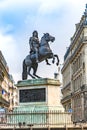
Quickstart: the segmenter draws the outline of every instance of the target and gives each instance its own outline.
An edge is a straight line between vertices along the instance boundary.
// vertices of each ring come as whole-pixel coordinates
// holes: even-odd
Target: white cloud
[[[16,73],[20,71],[20,68],[19,70],[20,66],[18,69],[17,66],[18,66],[17,61],[19,63],[17,58],[17,54],[18,56],[20,52],[18,52],[18,48],[16,42],[12,36],[10,35],[3,35],[1,32],[0,34],[0,49],[2,52],[9,67],[10,72],[14,77],[15,73]]]
[[[39,12],[40,13],[45,14],[52,13],[52,11],[57,11],[62,8],[63,9],[66,5],[68,8],[72,8],[73,6],[73,10],[78,11],[80,10],[77,8],[83,9],[85,4],[86,4],[87,0],[79,0],[81,1],[77,0],[76,1],[74,0],[54,0],[56,1],[52,0],[51,1],[49,0],[38,0],[40,1]]]
[[[0,1],[0,10],[4,10],[2,11],[8,10],[12,10],[17,11],[19,9],[20,11],[20,8],[24,9],[25,8],[32,5],[32,6],[36,4],[39,0],[35,1],[37,0],[2,0],[4,1]]]
[[[2,35],[10,32],[14,30],[14,26],[11,24],[6,24],[8,25],[1,26],[0,29],[2,31],[0,31]]]
[[[61,6],[65,4],[69,4],[69,5],[74,7],[75,6],[79,6],[77,7],[81,6],[81,9],[83,5],[86,4],[87,0],[79,0],[81,1],[77,0],[76,1],[72,0],[60,0],[62,1],[58,0],[54,0],[56,1],[52,0],[51,1],[49,0],[3,0],[1,1],[0,2],[0,8],[4,10],[7,8],[9,10],[11,8],[12,10],[12,8],[16,10],[18,7],[19,9],[22,8],[23,9],[30,6],[32,7],[36,5],[37,6],[39,7],[41,11],[44,11],[49,12],[49,10],[52,10],[56,8],[57,9],[61,7]],[[8,8],[9,6],[10,8]]]
[[[48,0],[45,1],[45,0],[44,1],[42,0],[40,5],[39,12],[42,13],[47,13],[52,12],[52,11],[57,9],[60,8],[60,7],[62,3],[60,1],[56,0],[55,1],[54,3],[54,0],[50,0],[52,1]]]

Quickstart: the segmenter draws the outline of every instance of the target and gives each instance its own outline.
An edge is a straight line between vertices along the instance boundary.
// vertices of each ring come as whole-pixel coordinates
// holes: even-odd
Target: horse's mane
[[[40,46],[41,44],[45,34],[41,37],[40,42]]]

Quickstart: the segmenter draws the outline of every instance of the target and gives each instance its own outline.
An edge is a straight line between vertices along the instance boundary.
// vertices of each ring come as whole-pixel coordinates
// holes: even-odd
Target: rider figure
[[[38,32],[35,30],[34,32],[33,30],[32,37],[31,36],[29,40],[30,48],[30,54],[35,53],[36,53],[36,62],[38,63],[39,62],[38,58],[39,50],[40,42],[39,44]],[[47,65],[51,65],[50,64],[46,58],[45,62],[46,60]]]
[[[36,53],[36,60],[37,64],[39,60],[38,59],[38,55],[39,47],[39,43],[38,32],[35,30],[34,32],[33,30],[32,37],[31,36],[29,40],[30,48],[30,55],[32,53]]]

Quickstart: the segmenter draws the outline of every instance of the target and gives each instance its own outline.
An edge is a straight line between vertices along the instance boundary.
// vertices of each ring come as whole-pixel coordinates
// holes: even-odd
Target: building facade
[[[13,78],[11,74],[10,76],[9,85],[9,100],[10,104],[9,109],[11,112],[14,108],[14,107],[18,105],[17,96],[17,88],[14,84]]]
[[[77,24],[76,25],[76,30],[72,38],[71,39],[71,43],[68,49],[65,54],[64,59],[64,63],[61,73],[62,71],[63,79],[63,89],[62,87],[63,99],[61,101],[66,111],[72,111],[72,120],[75,122],[87,121],[87,4],[86,7],[84,14],[83,14],[81,19],[79,23]]]
[[[61,101],[65,109],[65,111],[69,112],[71,109],[71,65],[69,59],[70,58],[66,59],[66,63],[65,61],[64,65],[62,69],[63,79],[63,87],[62,91],[63,97]]]
[[[0,108],[4,108],[9,110],[10,108],[11,110],[14,105],[14,100],[15,100],[13,96],[15,88],[12,76],[9,74],[9,69],[7,65],[6,61],[1,51],[0,52]],[[13,101],[11,103],[11,97]],[[14,91],[11,91],[11,87],[13,90]]]

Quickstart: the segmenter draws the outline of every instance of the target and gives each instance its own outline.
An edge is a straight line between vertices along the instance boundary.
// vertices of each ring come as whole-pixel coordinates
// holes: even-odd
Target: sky
[[[67,48],[70,44],[70,39],[73,35],[75,31],[75,24],[79,22],[85,10],[85,6],[87,2],[87,0],[0,0],[0,49],[2,52],[6,60],[9,67],[10,74],[12,74],[15,82],[16,82],[22,79],[21,77],[22,73],[22,63],[24,59],[29,53],[29,37],[31,37],[34,30],[37,30],[39,35],[39,40],[44,35],[42,34],[47,32],[51,34],[51,35],[55,37],[55,41],[54,42],[50,44],[51,50],[52,48],[53,53],[58,54],[60,61],[60,68],[62,68],[63,61],[63,57],[67,49]],[[39,63],[37,73],[40,76],[44,78],[53,78],[55,72],[58,72],[58,67],[54,64],[50,65],[52,66],[47,66],[44,60],[43,62]],[[51,63],[51,59],[49,62]],[[27,78],[30,79],[30,77]]]

